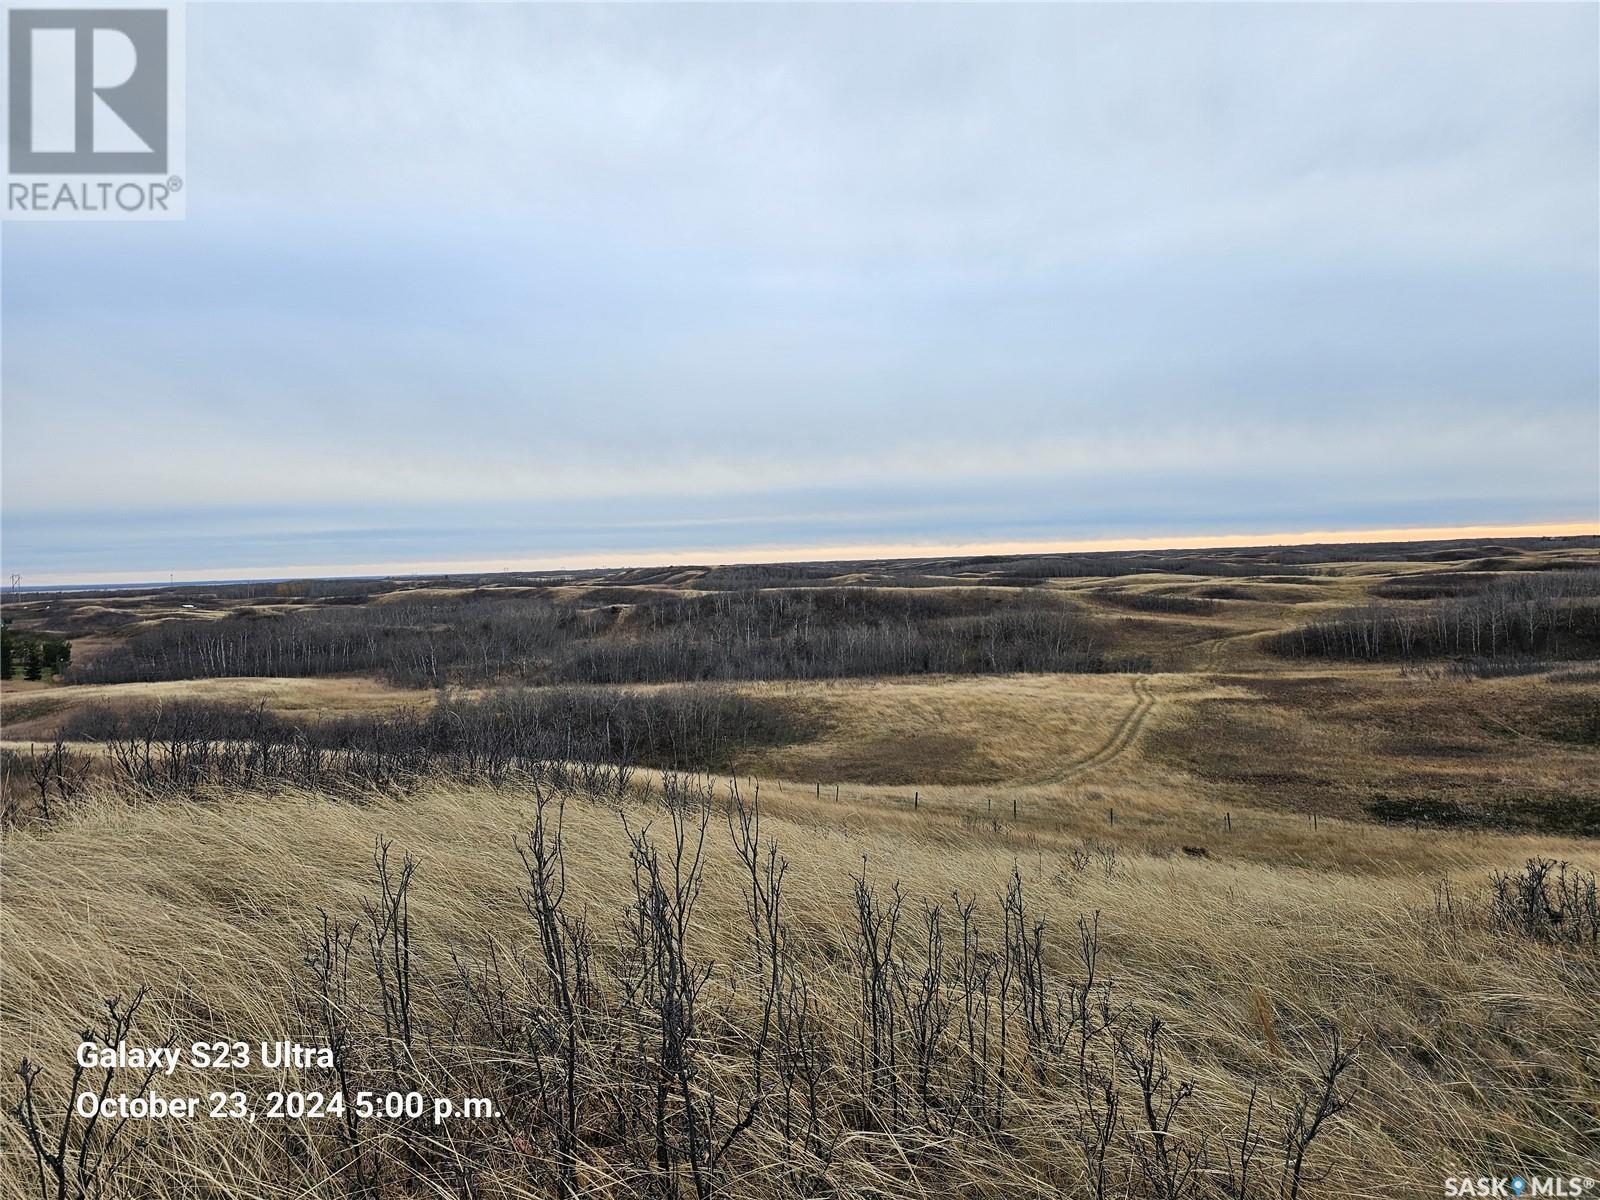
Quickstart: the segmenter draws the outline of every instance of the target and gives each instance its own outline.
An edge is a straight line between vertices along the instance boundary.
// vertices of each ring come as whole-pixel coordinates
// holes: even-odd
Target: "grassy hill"
[[[1446,1175],[1600,1175],[1595,995],[1600,994],[1595,663],[1581,637],[1482,653],[1304,657],[1274,640],[1303,627],[1381,608],[1418,615],[1533,578],[1561,580],[1553,622],[1587,610],[1593,546],[1422,546],[708,569],[553,580],[394,581],[346,593],[332,585],[33,599],[6,609],[19,628],[77,640],[65,683],[5,692],[4,1045],[34,1098],[5,1127],[5,1195],[52,1194],[54,1147],[107,1193],[161,1196],[466,1195],[1337,1197],[1437,1194]],[[60,1143],[69,1096],[105,1087],[104,1071],[72,1068],[84,1028],[143,1044],[288,1040],[330,1049],[335,1063],[113,1075],[109,1095],[244,1095],[259,1119],[70,1120]],[[271,1092],[403,1097],[395,1113],[266,1116]],[[227,674],[227,664],[268,650],[306,670],[270,677]],[[223,667],[208,677],[108,679],[179,661]],[[1067,670],[1039,646],[1064,630],[1074,657]],[[435,1097],[487,1107],[433,1121]]]

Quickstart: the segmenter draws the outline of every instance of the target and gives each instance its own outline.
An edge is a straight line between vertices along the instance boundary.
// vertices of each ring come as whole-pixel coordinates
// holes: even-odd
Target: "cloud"
[[[4,244],[6,563],[20,570],[184,565],[184,515],[196,560],[300,564],[319,523],[340,534],[330,556],[399,536],[409,554],[441,560],[461,528],[603,545],[607,530],[727,522],[726,538],[951,535],[1187,529],[1256,507],[1314,525],[1572,518],[1592,511],[1600,469],[1596,9],[1579,6],[267,6],[194,5],[189,14],[190,219],[173,225],[13,226]]]

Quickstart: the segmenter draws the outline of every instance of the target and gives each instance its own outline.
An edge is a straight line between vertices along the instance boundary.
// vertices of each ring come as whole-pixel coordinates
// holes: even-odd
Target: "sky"
[[[191,3],[188,7],[186,221],[6,225],[0,256],[4,570],[32,583],[227,578],[552,564],[758,560],[1011,545],[1190,544],[1268,534],[1600,524],[1600,9],[1593,5],[455,5]]]

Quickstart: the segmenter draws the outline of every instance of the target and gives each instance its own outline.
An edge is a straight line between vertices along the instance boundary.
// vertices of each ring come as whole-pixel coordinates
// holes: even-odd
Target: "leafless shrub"
[[[530,950],[489,941],[477,955],[457,946],[446,978],[435,978],[416,951],[409,902],[417,866],[381,841],[374,850],[375,886],[355,923],[324,916],[306,954],[317,1021],[339,1092],[470,1079],[496,1097],[499,1117],[452,1133],[387,1119],[333,1121],[322,1127],[350,1192],[367,1196],[406,1190],[408,1179],[436,1191],[475,1195],[484,1171],[520,1171],[560,1198],[589,1193],[596,1162],[625,1194],[708,1197],[738,1194],[747,1172],[762,1174],[790,1195],[837,1193],[838,1149],[844,1142],[935,1149],[967,1138],[1004,1148],[1027,1133],[1019,1115],[1048,1095],[1078,1153],[1069,1173],[1089,1196],[1189,1200],[1212,1188],[1240,1198],[1263,1195],[1261,1108],[1253,1091],[1240,1129],[1203,1111],[1195,1082],[1175,1076],[1167,1023],[1117,1000],[1104,961],[1100,913],[1080,916],[1074,941],[1055,947],[1015,871],[986,921],[976,896],[924,904],[910,923],[901,887],[876,883],[864,865],[852,883],[855,919],[839,938],[852,987],[830,996],[826,1020],[787,917],[789,862],[763,830],[760,792],[667,772],[654,793],[651,825],[620,813],[630,855],[631,889],[615,953],[595,954],[587,914],[571,912],[564,827],[568,806],[585,798],[539,786],[531,829],[519,843]],[[1282,1108],[1280,1200],[1298,1200],[1319,1136],[1346,1105],[1349,1056],[1336,1041]],[[695,948],[711,821],[721,806],[744,905],[742,950],[720,967]]]
[[[658,1186],[667,1187],[680,1166],[688,1166],[696,1196],[703,1200],[719,1191],[719,1172],[730,1149],[753,1123],[762,1098],[760,1093],[742,1095],[729,1106],[705,1083],[702,1057],[700,999],[712,972],[712,964],[695,956],[690,947],[690,923],[703,884],[704,848],[711,807],[679,803],[665,806],[671,841],[664,856],[647,828],[627,829],[633,870],[634,902],[627,921],[634,973],[627,983],[627,1006],[638,1029],[648,1075],[650,1125],[653,1141],[652,1176]]]
[[[1313,1056],[1313,1077],[1301,1087],[1289,1107],[1284,1121],[1283,1162],[1279,1195],[1286,1200],[1297,1200],[1306,1177],[1307,1159],[1313,1145],[1328,1123],[1349,1107],[1349,1097],[1340,1091],[1340,1086],[1355,1061],[1355,1050],[1341,1047],[1339,1030],[1331,1029],[1325,1057]]]
[[[379,840],[373,858],[378,887],[375,897],[363,900],[367,946],[378,990],[384,1027],[383,1045],[396,1080],[415,1081],[417,1074],[414,1035],[412,949],[409,892],[417,864],[408,853],[402,856],[397,871],[390,863],[390,842]]]
[[[1531,857],[1519,873],[1496,873],[1491,877],[1488,917],[1491,927],[1535,940],[1595,948],[1600,945],[1600,902],[1595,875],[1563,862]]]
[[[79,790],[89,773],[92,763],[89,756],[69,749],[60,736],[54,742],[42,748],[31,744],[25,756],[18,756],[18,764],[29,785],[29,794],[38,820],[51,822]]]
[[[1029,1054],[1036,1073],[1042,1076],[1047,1065],[1057,1052],[1057,1036],[1065,1023],[1059,1012],[1052,1014],[1052,990],[1047,983],[1044,950],[1045,923],[1028,916],[1020,872],[1015,867],[1002,902],[1006,958],[1014,967],[1008,974],[1014,978]]]
[[[585,1020],[592,1003],[592,953],[586,920],[564,909],[567,885],[562,830],[564,800],[556,799],[554,827],[550,823],[551,796],[538,788],[533,827],[525,843],[517,847],[527,873],[528,887],[523,893],[524,906],[538,929],[550,1005],[554,1015],[545,1040],[557,1046],[559,1069],[556,1076],[558,1118],[555,1157],[561,1196],[577,1196],[577,1157],[580,1099],[579,1082],[580,1048],[585,1036]]]
[[[354,1180],[356,1194],[366,1194],[373,1183],[367,1150],[361,1135],[361,1118],[356,1105],[357,1083],[355,1029],[359,1014],[351,976],[351,955],[360,930],[354,923],[339,922],[323,911],[320,915],[320,937],[308,948],[304,961],[315,986],[316,1019],[325,1045],[330,1049],[342,1111],[338,1114],[339,1161]]]
[[[895,976],[900,967],[895,955],[903,897],[897,882],[886,899],[880,899],[876,886],[869,880],[864,857],[862,871],[853,886],[856,926],[852,949],[856,966],[859,1002],[857,1069],[858,1096],[864,1106],[862,1120],[893,1130],[899,1123],[900,1081],[897,1066],[897,1009]],[[887,1123],[882,1110],[888,1104]]]
[[[1174,1083],[1162,1044],[1164,1025],[1160,1019],[1152,1016],[1134,1033],[1119,1031],[1116,1047],[1138,1090],[1144,1127],[1135,1131],[1132,1144],[1136,1165],[1150,1193],[1162,1200],[1179,1200],[1193,1191],[1210,1161],[1207,1140],[1173,1127],[1176,1119],[1195,1094],[1193,1081]]]
[[[991,1109],[990,1025],[994,1004],[992,995],[998,968],[998,955],[983,948],[975,896],[964,899],[954,892],[953,906],[961,928],[961,951],[957,966],[955,983],[960,992],[958,1037],[966,1060],[966,1086],[961,1105],[969,1117],[981,1127],[989,1125]]]
[[[104,742],[112,785],[136,794],[189,796],[213,788],[295,786],[363,794],[376,790],[406,790],[437,774],[495,784],[541,784],[561,790],[621,796],[642,763],[681,772],[722,767],[744,748],[781,743],[801,735],[803,724],[781,703],[740,696],[714,684],[654,693],[602,692],[579,688],[509,689],[478,697],[444,697],[428,712],[334,718],[296,724],[266,713],[262,707],[198,701],[85,711],[77,732]],[[46,781],[53,794],[75,788],[76,757],[69,750]]]
[[[1251,1195],[1251,1171],[1261,1151],[1266,1138],[1256,1123],[1256,1112],[1259,1089],[1259,1085],[1252,1087],[1243,1123],[1237,1139],[1225,1148],[1226,1166],[1223,1182],[1225,1193],[1236,1200],[1244,1200]]]
[[[24,1057],[15,1072],[22,1091],[8,1112],[20,1127],[33,1159],[41,1200],[94,1200],[117,1193],[119,1174],[133,1152],[143,1145],[142,1140],[124,1138],[130,1116],[107,1116],[102,1106],[123,1074],[116,1067],[88,1068],[75,1057],[63,1103],[44,1100],[39,1087],[44,1069]],[[99,1025],[82,1029],[81,1041],[114,1048],[127,1041],[147,994],[142,988],[128,1002],[117,996],[107,1000]],[[143,1098],[160,1067],[153,1064],[118,1088],[128,1099]],[[91,1116],[80,1115],[76,1100],[85,1093],[97,1100]]]
[[[934,1113],[943,1106],[941,1097],[934,1089],[935,1073],[941,1067],[946,1054],[946,1033],[951,1020],[955,1000],[947,987],[944,946],[944,920],[941,906],[934,904],[923,907],[923,929],[922,970],[917,973],[902,971],[896,973],[895,981],[911,1044],[917,1097],[923,1126],[930,1124]]]
[[[1108,1074],[1086,1071],[1081,1079],[1083,1103],[1079,1116],[1078,1142],[1084,1161],[1088,1191],[1097,1200],[1104,1200],[1112,1191],[1112,1150],[1121,1122],[1121,1099],[1114,1077]]]

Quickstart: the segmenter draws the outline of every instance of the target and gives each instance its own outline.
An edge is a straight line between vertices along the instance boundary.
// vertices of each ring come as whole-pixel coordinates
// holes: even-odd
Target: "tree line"
[[[1600,569],[1511,576],[1473,595],[1436,599],[1420,603],[1372,605],[1329,615],[1269,639],[1267,647],[1283,655],[1362,660],[1406,659],[1448,657],[1495,658],[1510,656],[1591,657],[1600,652]]]
[[[893,674],[1143,670],[1147,661],[1110,655],[1097,622],[1058,597],[1045,594],[838,588],[648,595],[639,603],[578,604],[534,593],[498,598],[491,592],[446,596],[421,594],[388,602],[313,608],[285,613],[240,613],[214,621],[164,621],[70,671],[70,681],[103,683],[236,676],[313,676],[352,673],[374,674],[402,686],[424,687],[514,681],[609,683],[715,680],[810,679]]]
[[[555,667],[555,677],[571,681],[613,683],[699,679],[813,679],[882,675],[951,674],[1138,669],[1143,665],[1107,654],[1102,629],[1091,617],[1049,595],[832,588],[658,597],[638,606],[631,612],[628,638],[592,638],[572,648]]]
[[[124,707],[91,705],[71,715],[61,730],[61,742],[100,742],[112,783],[155,794],[193,794],[210,787],[253,787],[288,784],[310,787],[408,787],[429,776],[496,781],[513,777],[567,784],[578,778],[590,790],[602,779],[621,790],[638,767],[700,771],[730,770],[741,749],[789,743],[807,736],[811,725],[790,705],[709,685],[648,692],[570,687],[512,688],[475,696],[443,696],[424,710],[294,720],[247,704],[193,700],[142,703]],[[31,788],[40,772],[23,763]],[[63,760],[59,775],[77,764]]]

